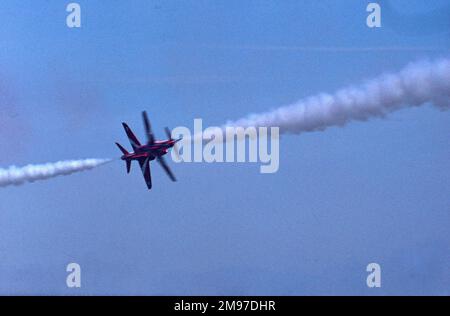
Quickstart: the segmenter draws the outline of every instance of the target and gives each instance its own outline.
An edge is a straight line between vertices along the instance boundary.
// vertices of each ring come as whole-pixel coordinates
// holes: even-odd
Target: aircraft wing
[[[138,161],[142,172],[146,183],[149,190],[152,188],[152,184],[150,168],[150,159],[148,156],[147,158],[139,159]]]
[[[164,159],[162,156],[158,156],[160,157],[157,157],[158,162],[159,162],[165,171],[171,179],[172,181],[176,181],[176,179],[175,177],[169,168]]]

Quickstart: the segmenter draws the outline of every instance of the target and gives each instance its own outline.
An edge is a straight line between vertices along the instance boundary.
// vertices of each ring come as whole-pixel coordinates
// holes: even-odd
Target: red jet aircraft
[[[176,143],[182,139],[172,139],[170,130],[166,127],[165,130],[168,140],[155,140],[146,112],[142,112],[142,113],[147,139],[147,144],[142,145],[126,123],[122,123],[129,140],[134,151],[130,153],[122,146],[116,142],[116,144],[123,154],[120,158],[126,162],[127,173],[130,173],[131,163],[132,160],[137,160],[139,164],[149,191],[152,186],[150,167],[150,161],[156,158],[157,160],[173,182],[177,180],[169,168],[163,157],[163,155],[167,154],[169,149],[175,146]]]

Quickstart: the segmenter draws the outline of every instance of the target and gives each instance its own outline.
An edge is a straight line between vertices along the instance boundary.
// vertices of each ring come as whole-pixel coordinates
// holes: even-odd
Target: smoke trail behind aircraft
[[[33,182],[38,180],[42,180],[62,175],[68,175],[77,172],[88,170],[107,163],[111,161],[110,159],[85,159],[83,160],[77,160],[61,161],[54,163],[49,163],[37,165],[29,165],[21,167],[12,166],[6,169],[0,169],[0,187],[11,185],[19,185],[28,182]]]
[[[427,61],[410,64],[398,73],[386,74],[366,82],[358,86],[351,86],[340,90],[333,94],[323,93],[301,100],[291,105],[281,107],[265,113],[253,114],[239,120],[227,122],[223,129],[227,126],[233,127],[279,127],[281,133],[299,133],[313,131],[320,131],[332,126],[343,126],[352,121],[365,121],[374,117],[383,117],[388,113],[408,107],[424,105],[430,103],[442,109],[448,109],[450,105],[450,59],[442,59],[432,62]]]

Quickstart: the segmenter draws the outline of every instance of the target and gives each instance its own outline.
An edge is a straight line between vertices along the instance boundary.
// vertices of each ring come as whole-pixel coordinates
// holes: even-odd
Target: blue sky
[[[253,295],[348,294],[372,295],[389,294],[450,294],[450,167],[450,113],[426,106],[398,111],[385,120],[378,119],[321,132],[281,137],[280,172],[261,175],[257,164],[170,164],[179,181],[173,184],[158,166],[152,167],[154,187],[149,193],[136,166],[128,176],[122,162],[115,162],[92,171],[21,186],[0,189],[0,294],[128,294]],[[142,138],[141,110],[147,109],[157,136],[163,137],[163,126],[192,126],[194,118],[202,118],[205,125],[218,125],[232,119],[278,107],[319,92],[330,92],[389,71],[395,71],[412,61],[449,56],[448,1],[383,1],[382,28],[370,29],[365,25],[367,1],[137,1],[78,1],[82,10],[82,28],[67,29],[65,7],[69,1],[0,2],[0,123],[1,167],[89,157],[106,158],[119,156],[114,140],[128,145],[120,123],[126,120]],[[366,264],[377,261],[382,267],[382,288],[371,289],[366,286]],[[77,261],[82,268],[82,288],[66,288],[66,264]]]

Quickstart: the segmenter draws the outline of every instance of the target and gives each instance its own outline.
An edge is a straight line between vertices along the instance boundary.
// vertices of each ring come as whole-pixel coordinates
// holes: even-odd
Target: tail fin
[[[122,146],[118,143],[116,142],[117,147],[121,150],[121,152],[125,155],[129,154],[129,152]],[[126,160],[126,163],[127,173],[130,173],[131,165],[131,160]]]
[[[130,153],[122,146],[118,143],[117,142],[115,143],[117,146],[125,156],[127,154]]]
[[[142,146],[141,145],[139,141],[136,137],[132,131],[126,123],[122,123],[123,126],[128,138],[133,149],[133,150],[137,150],[135,149]]]

